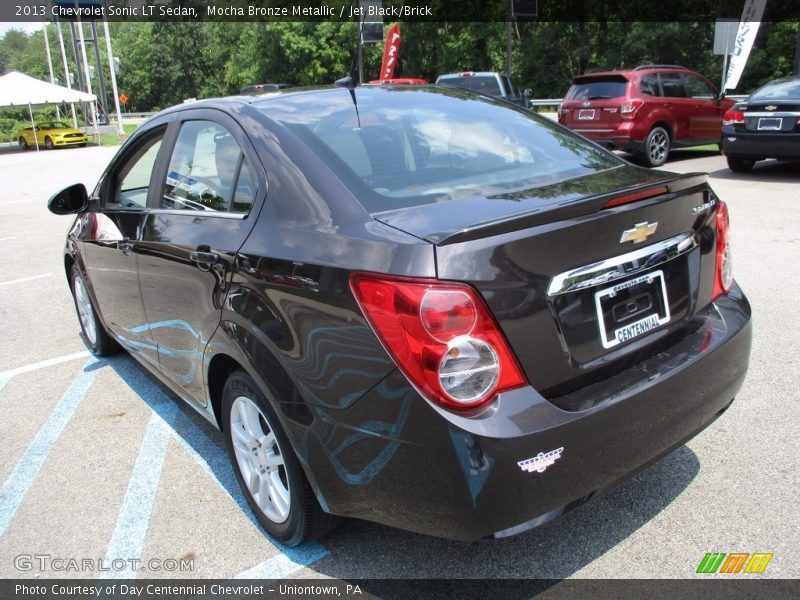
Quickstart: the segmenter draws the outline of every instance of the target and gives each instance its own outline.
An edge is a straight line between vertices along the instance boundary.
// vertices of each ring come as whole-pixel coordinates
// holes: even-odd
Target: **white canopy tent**
[[[0,108],[28,106],[32,127],[35,127],[32,112],[32,107],[63,103],[96,102],[96,96],[91,94],[45,82],[21,73],[12,71],[0,77]],[[38,151],[38,140],[36,146]]]

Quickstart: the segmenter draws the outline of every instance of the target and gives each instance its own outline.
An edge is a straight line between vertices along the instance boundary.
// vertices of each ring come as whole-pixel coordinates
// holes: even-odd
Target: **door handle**
[[[189,256],[191,260],[197,263],[202,264],[215,264],[219,262],[220,258],[218,254],[213,252],[199,251],[192,251]]]
[[[132,242],[125,240],[117,244],[118,249],[122,251],[125,256],[129,256],[131,252],[134,248],[134,244]]]

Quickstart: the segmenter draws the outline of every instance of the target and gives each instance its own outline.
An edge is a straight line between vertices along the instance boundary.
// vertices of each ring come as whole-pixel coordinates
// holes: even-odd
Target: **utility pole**
[[[48,34],[48,30],[47,23],[44,23],[43,31],[49,71],[50,81],[51,84],[55,84],[54,74],[50,48]],[[61,119],[59,106],[56,104],[57,121]]]
[[[116,77],[116,73],[109,29],[108,24],[108,20],[104,19],[103,23],[110,74],[117,118],[118,132],[120,139],[124,136],[124,132],[120,107],[120,103]],[[102,79],[102,72],[101,74],[101,81]]]
[[[511,16],[509,14],[509,19],[506,24],[507,26],[507,45],[506,70],[506,74],[509,79],[511,79],[512,61],[512,34],[513,36]]]
[[[66,83],[67,89],[72,89],[69,70],[61,27],[60,21],[56,20],[55,25],[57,30],[58,36]],[[77,128],[78,126],[74,103],[70,104],[73,122],[73,127]]]

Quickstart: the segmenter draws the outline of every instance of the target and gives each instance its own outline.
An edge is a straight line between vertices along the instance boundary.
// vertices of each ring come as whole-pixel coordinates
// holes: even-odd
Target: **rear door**
[[[182,121],[171,125],[175,143],[158,177],[156,196],[142,235],[139,270],[142,294],[152,336],[157,346],[161,371],[202,405],[206,403],[202,365],[205,347],[219,324],[223,304],[231,278],[235,256],[254,226],[261,198],[266,188],[266,180],[253,148],[244,132],[229,115],[215,110],[188,111]]]
[[[673,117],[675,129],[672,133],[672,140],[692,143],[695,138],[701,137],[701,130],[698,124],[696,102],[689,97],[683,79],[681,72],[661,72],[658,76],[666,105]]]

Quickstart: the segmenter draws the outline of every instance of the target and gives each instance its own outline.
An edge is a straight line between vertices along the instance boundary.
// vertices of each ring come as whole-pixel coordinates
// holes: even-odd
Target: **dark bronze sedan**
[[[223,432],[242,490],[265,529],[289,546],[326,533],[339,514],[434,535],[463,539],[512,535],[550,520],[611,487],[697,434],[729,407],[746,374],[751,337],[749,304],[732,278],[727,206],[715,195],[702,174],[678,175],[637,168],[544,118],[497,100],[451,88],[370,86],[350,90],[337,88],[203,101],[168,109],[137,130],[117,154],[90,195],[81,184],[66,189],[49,200],[52,212],[78,214],[68,234],[64,262],[87,347],[100,356],[120,346]]]

